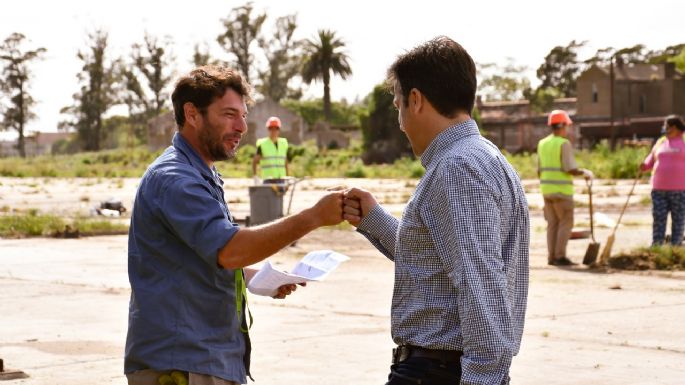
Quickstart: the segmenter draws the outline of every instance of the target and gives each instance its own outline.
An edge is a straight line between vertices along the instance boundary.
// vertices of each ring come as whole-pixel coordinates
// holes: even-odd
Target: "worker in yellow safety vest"
[[[265,182],[276,179],[281,179],[285,177],[289,174],[287,154],[288,150],[288,142],[286,138],[279,138],[281,123],[279,117],[270,117],[266,123],[266,127],[269,131],[268,137],[258,139],[256,143],[256,153],[253,159],[252,168],[255,181],[258,181],[260,176]],[[259,175],[256,173],[259,165]]]
[[[574,220],[573,215],[574,207],[573,196],[574,192],[573,181],[573,175],[582,175],[588,180],[593,178],[593,173],[589,170],[578,168],[575,160],[571,143],[567,138],[568,132],[573,122],[566,111],[560,110],[554,110],[548,116],[548,126],[552,129],[552,133],[539,141],[537,148],[538,160],[538,173],[540,180],[540,186],[544,201],[544,215],[547,226],[548,264],[558,266],[572,265],[576,264],[566,257],[566,249],[567,243],[570,238]]]

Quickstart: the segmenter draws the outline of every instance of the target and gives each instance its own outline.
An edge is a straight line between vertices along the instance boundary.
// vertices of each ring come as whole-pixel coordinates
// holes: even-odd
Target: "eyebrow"
[[[237,108],[233,107],[223,107],[225,108],[221,108],[220,111],[221,113],[228,112],[234,113],[234,114],[242,116],[247,116],[248,114],[248,112],[246,108],[244,112],[245,113],[241,113],[241,110]]]

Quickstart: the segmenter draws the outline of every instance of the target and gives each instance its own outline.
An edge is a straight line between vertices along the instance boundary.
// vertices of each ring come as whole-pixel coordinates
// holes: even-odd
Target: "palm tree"
[[[330,88],[330,83],[331,73],[345,79],[352,73],[348,60],[348,56],[340,50],[346,45],[343,41],[336,37],[334,32],[330,30],[318,30],[318,40],[307,39],[304,44],[304,61],[302,71],[303,80],[306,84],[310,84],[314,80],[322,80],[324,85],[324,95],[323,99],[324,115],[326,121],[330,121],[331,113]]]

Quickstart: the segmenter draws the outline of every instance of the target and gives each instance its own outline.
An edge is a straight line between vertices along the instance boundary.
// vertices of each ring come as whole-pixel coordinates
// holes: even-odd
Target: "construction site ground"
[[[512,385],[582,384],[624,385],[683,384],[685,380],[685,272],[592,270],[581,265],[565,268],[547,266],[545,227],[537,181],[524,181],[531,210],[530,286],[526,324],[521,349],[511,365]],[[0,239],[0,276],[2,312],[0,319],[0,355],[7,368],[24,371],[29,378],[12,380],[8,384],[62,385],[125,384],[123,360],[130,289],[127,274],[127,235],[69,239],[39,238]],[[344,225],[318,230],[270,258],[277,267],[288,271],[308,250],[331,249],[352,257],[324,281],[307,285],[283,301],[250,295],[251,310],[255,320],[251,333],[253,340],[253,374],[257,384],[385,384],[393,345],[390,335],[390,305],[393,283],[393,265],[349,226]],[[0,205],[6,213],[31,209],[68,217],[88,214],[94,205],[111,197],[119,198],[130,209],[138,179],[22,179],[0,178]],[[293,193],[292,213],[314,203],[327,187],[338,185],[357,186],[371,190],[398,218],[417,181],[413,180],[314,179],[300,182]],[[651,207],[647,198],[651,187],[645,181],[639,184],[616,235],[613,252],[649,245],[651,238]],[[632,181],[598,181],[593,189],[596,210],[616,221]],[[226,198],[235,217],[243,218],[250,213],[248,189],[250,180],[226,180]],[[581,228],[589,226],[584,184],[577,180],[576,221]],[[589,240],[573,240],[569,244],[569,258],[580,263]],[[604,226],[596,230],[597,241],[605,243],[611,229]],[[283,197],[286,210],[290,199],[290,191]]]

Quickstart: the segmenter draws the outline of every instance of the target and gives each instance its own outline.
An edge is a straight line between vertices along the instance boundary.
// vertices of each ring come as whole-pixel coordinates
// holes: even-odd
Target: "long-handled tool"
[[[290,192],[290,196],[286,216],[290,215],[292,202],[295,189],[296,185],[300,182],[307,178],[305,177],[301,178],[294,178],[291,183],[292,188]]]
[[[590,225],[591,237],[591,241],[588,246],[583,260],[583,264],[590,265],[594,263],[597,259],[599,253],[600,247],[600,243],[596,242],[594,234],[594,216],[592,198],[592,179],[588,179],[587,183],[589,198]]]
[[[608,238],[604,248],[600,256],[599,263],[600,265],[604,265],[607,263],[611,253],[611,249],[613,245],[615,239],[615,235],[618,227],[621,221],[623,215],[628,205],[631,196],[637,183],[640,179],[642,174],[640,170],[638,173],[633,183],[625,203],[621,211],[618,219],[611,233]]]

